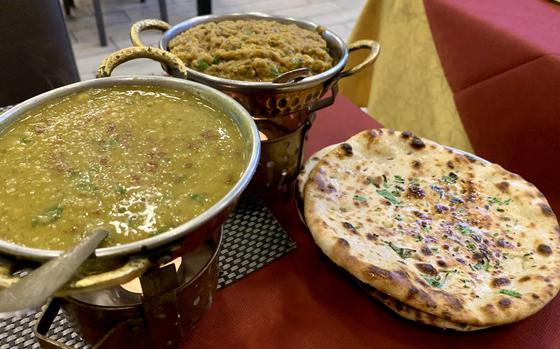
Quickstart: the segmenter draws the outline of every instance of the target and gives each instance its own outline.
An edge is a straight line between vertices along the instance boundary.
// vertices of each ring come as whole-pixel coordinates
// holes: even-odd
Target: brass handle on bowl
[[[151,30],[155,29],[164,32],[171,28],[171,25],[164,21],[157,19],[146,19],[134,23],[131,27],[130,32],[130,38],[133,46],[140,47],[148,46],[144,44],[140,37],[140,32],[147,30]]]
[[[100,78],[110,76],[113,70],[119,65],[127,61],[138,58],[149,58],[158,61],[167,66],[175,73],[174,75],[186,79],[187,75],[187,70],[185,65],[181,59],[169,52],[159,49],[151,47],[131,47],[122,49],[111,54],[104,59],[97,70],[97,77]]]
[[[87,292],[110,287],[125,283],[142,275],[150,265],[149,258],[132,258],[119,268],[113,270],[83,277],[69,283],[60,290],[55,295],[62,296],[89,291]],[[12,275],[10,271],[10,265],[9,261],[3,261],[0,264],[0,289],[9,287],[18,282],[20,277]]]
[[[80,293],[85,291],[83,290],[91,291],[108,288],[131,281],[133,279],[141,276],[146,270],[150,266],[150,262],[148,258],[140,258],[132,258],[119,268],[97,274],[86,276],[70,283],[58,292],[57,295],[69,295],[73,293]]]
[[[360,40],[353,43],[348,46],[349,52],[361,49],[366,49],[370,50],[370,54],[366,58],[364,61],[353,67],[340,73],[340,78],[348,77],[357,73],[373,63],[377,58],[380,52],[380,45],[378,42],[371,40]]]

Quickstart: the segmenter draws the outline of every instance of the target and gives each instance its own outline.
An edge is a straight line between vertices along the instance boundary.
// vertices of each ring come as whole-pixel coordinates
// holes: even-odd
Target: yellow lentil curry
[[[28,112],[25,118],[7,128],[0,138],[0,239],[31,247],[47,249],[66,249],[79,240],[85,232],[99,226],[107,227],[111,234],[104,240],[104,246],[118,245],[150,237],[183,223],[206,210],[225,195],[240,178],[245,167],[246,159],[240,130],[231,118],[190,93],[154,86],[117,86],[103,89],[92,89],[65,97],[55,102],[38,107]]]
[[[283,24],[275,21],[265,20],[237,20],[205,23],[192,28],[180,34],[169,42],[169,50],[179,57],[191,68],[207,74],[234,80],[253,81],[271,81],[280,74],[302,67],[308,67],[314,75],[332,68],[333,60],[329,54],[326,41],[321,37],[320,33],[305,29],[293,24]]]

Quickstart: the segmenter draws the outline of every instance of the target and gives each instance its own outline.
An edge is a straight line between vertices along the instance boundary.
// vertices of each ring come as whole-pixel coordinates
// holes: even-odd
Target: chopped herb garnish
[[[34,227],[38,225],[46,225],[54,222],[60,218],[63,212],[63,207],[59,205],[57,205],[49,209],[44,213],[33,218],[31,222],[33,227]]]
[[[413,235],[413,239],[417,242],[419,242],[423,240],[423,237],[420,235]]]
[[[480,262],[474,265],[474,269],[477,270],[481,270],[488,271],[490,267],[490,265],[488,261],[486,259],[484,262]],[[473,268],[472,266],[471,268]]]
[[[377,190],[376,192],[383,197],[392,204],[397,205],[400,203],[392,193],[385,189],[380,189],[382,190]]]
[[[459,231],[460,231],[462,235],[468,235],[472,233],[472,231],[469,226],[465,223],[461,223],[463,222],[459,223],[457,227]]]
[[[401,193],[397,190],[393,191],[390,192],[396,197],[400,197],[401,195]]]
[[[302,66],[302,62],[301,58],[297,57],[295,57],[291,59],[292,65],[292,69],[296,69],[301,67]]]
[[[75,183],[77,188],[82,191],[89,192],[95,191],[99,188],[93,183],[91,175],[87,172],[81,172],[77,170],[71,170],[70,175],[71,177],[75,179]]]
[[[127,188],[121,185],[118,185],[116,189],[116,192],[123,195],[127,193]]]
[[[219,64],[220,62],[220,58],[218,57],[214,57],[211,63],[214,65]]]
[[[398,213],[395,217],[395,220],[400,221],[402,221],[402,216],[399,214]]]
[[[113,138],[109,138],[102,146],[102,149],[106,151],[109,150],[113,149],[115,147],[119,144],[119,141],[117,139]]]
[[[501,208],[498,208],[497,211],[500,212],[505,212],[505,210]]]
[[[395,175],[394,178],[395,182],[400,184],[404,184],[405,182],[404,178],[398,175]]]
[[[510,296],[518,298],[520,298],[522,297],[521,293],[518,292],[514,290],[505,289],[501,289],[499,292],[500,294],[504,294]]]
[[[207,62],[203,60],[200,59],[196,61],[196,66],[197,70],[201,71],[205,71],[208,67],[209,66]]]
[[[204,195],[197,193],[192,193],[194,194],[190,194],[190,197],[193,201],[198,202],[202,202],[206,200],[206,197]]]
[[[458,178],[458,177],[455,173],[451,172],[447,175],[449,176],[442,176],[442,181],[447,184],[453,184],[457,182]]]
[[[430,226],[428,225],[422,225],[422,231],[427,232],[431,231],[430,230]]]
[[[403,259],[410,258],[415,251],[416,253],[416,250],[407,248],[399,247],[395,245],[388,241],[386,241],[384,242]]]
[[[26,136],[23,136],[19,141],[20,143],[25,145],[30,143],[31,141],[32,143],[32,139]]]
[[[434,253],[438,253],[439,251],[440,250],[436,247],[432,247],[431,249]]]
[[[280,73],[277,67],[274,66],[271,68],[271,72],[272,76],[277,77],[279,74],[280,76]]]
[[[359,195],[354,195],[353,200],[360,202],[367,202],[367,198],[363,196]]]
[[[424,275],[422,275],[423,279],[430,285],[433,287],[437,288],[441,288],[442,286],[439,275],[438,277],[431,277]]]
[[[487,199],[488,204],[493,205],[491,204],[504,205],[509,205],[511,201],[511,199],[502,200],[496,197],[490,196]]]
[[[467,244],[467,246],[470,250],[474,250],[476,249],[476,245],[474,243],[470,242]]]
[[[118,140],[114,138],[110,138],[107,142],[107,146],[110,148],[114,146],[119,144]]]

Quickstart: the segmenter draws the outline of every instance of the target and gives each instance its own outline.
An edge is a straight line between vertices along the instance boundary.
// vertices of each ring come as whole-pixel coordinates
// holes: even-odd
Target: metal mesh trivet
[[[224,224],[224,239],[222,249],[220,253],[220,274],[218,284],[218,289],[224,287],[259,269],[292,250],[296,248],[296,243],[290,238],[271,213],[261,199],[256,196],[247,196],[242,198],[233,213]],[[41,348],[32,333],[32,328],[41,313],[35,313],[25,317],[0,320],[0,349],[25,348]],[[63,315],[59,313],[49,332],[49,337],[71,347],[79,349],[90,348],[71,327]],[[0,107],[0,114],[10,108],[8,107]]]

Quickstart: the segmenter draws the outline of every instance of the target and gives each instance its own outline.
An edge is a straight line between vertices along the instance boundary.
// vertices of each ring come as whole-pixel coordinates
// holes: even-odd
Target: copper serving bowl
[[[23,102],[0,116],[0,135],[13,123],[24,117],[27,111],[45,103],[52,102],[71,94],[93,88],[106,88],[118,85],[122,86],[155,85],[190,92],[226,114],[237,124],[245,141],[246,166],[241,177],[226,195],[206,211],[192,219],[170,230],[155,236],[138,241],[117,246],[97,248],[94,254],[79,271],[77,276],[57,294],[62,295],[100,289],[126,282],[140,275],[150,266],[158,266],[195,248],[219,229],[249,183],[256,169],[259,160],[260,148],[259,135],[254,121],[244,108],[233,99],[218,91],[198,83],[180,79],[150,76],[136,77],[107,77],[118,64],[137,57],[152,58],[176,69],[184,75],[186,71],[182,61],[172,58],[168,53],[155,49],[128,48],[117,52],[104,59],[97,76],[105,78],[80,82],[52,90]],[[19,280],[18,269],[36,267],[39,263],[60,255],[62,251],[32,248],[0,240],[0,288],[8,287]]]
[[[80,294],[63,298],[58,298],[51,301],[37,322],[34,331],[37,339],[43,348],[68,348],[61,343],[49,337],[49,332],[55,318],[61,309],[73,328],[77,330],[85,341],[97,348],[156,348],[177,346],[186,339],[196,324],[210,308],[219,277],[219,254],[223,239],[223,232],[219,230],[195,250],[187,253],[167,265],[151,271],[142,277],[124,285],[119,285],[98,291]]]
[[[337,90],[337,84],[339,80],[357,73],[374,62],[380,52],[380,46],[377,42],[369,40],[362,40],[348,45],[338,36],[333,32],[313,22],[286,17],[273,16],[260,13],[238,13],[234,14],[198,16],[182,22],[174,26],[157,19],[148,19],[137,22],[131,27],[130,35],[133,46],[145,47],[139,35],[144,30],[155,29],[165,31],[159,43],[159,49],[169,51],[168,45],[171,40],[183,32],[200,24],[233,20],[245,20],[249,19],[274,21],[286,24],[294,24],[302,28],[312,31],[317,31],[325,39],[330,54],[334,61],[331,68],[319,74],[306,77],[300,80],[284,79],[279,82],[252,82],[226,79],[202,73],[187,67],[188,79],[213,87],[231,96],[244,106],[253,117],[273,117],[289,114],[303,110],[310,112],[320,109],[333,103]],[[371,52],[363,62],[353,67],[345,70],[350,51],[365,49]],[[163,66],[170,75],[178,76],[179,72],[171,67]],[[334,90],[331,96],[323,100],[320,99],[330,90]]]

